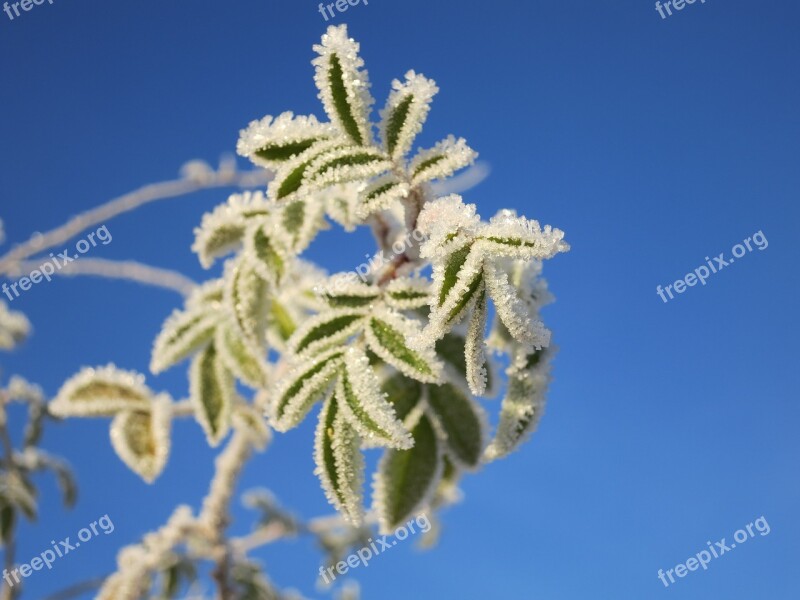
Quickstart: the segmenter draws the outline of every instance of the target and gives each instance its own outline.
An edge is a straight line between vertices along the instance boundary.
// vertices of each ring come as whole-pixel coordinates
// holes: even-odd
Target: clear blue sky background
[[[392,80],[411,67],[437,80],[441,88],[420,144],[427,145],[449,133],[465,136],[493,167],[492,177],[466,195],[487,216],[506,206],[565,230],[574,250],[547,264],[547,275],[558,300],[545,314],[560,347],[546,416],[532,444],[465,481],[466,502],[447,512],[441,545],[422,555],[406,542],[357,573],[366,598],[483,598],[604,599],[797,598],[800,521],[797,307],[800,127],[798,4],[785,0],[697,2],[663,21],[649,0],[557,1],[372,0],[337,17],[361,43],[380,106]],[[312,80],[312,47],[326,27],[314,1],[186,0],[125,2],[56,0],[10,21],[0,12],[0,210],[11,244],[140,184],[171,178],[187,158],[215,159],[235,146],[238,130],[251,119],[287,110],[322,115]],[[117,529],[95,540],[27,581],[31,599],[114,568],[115,551],[164,521],[176,503],[198,504],[211,474],[213,456],[194,422],[177,423],[170,464],[152,488],[128,471],[109,448],[106,421],[72,421],[49,428],[45,446],[69,458],[77,468],[82,495],[75,511],[62,510],[53,485],[46,483],[39,524],[21,529],[20,561],[108,513]],[[81,366],[107,363],[146,371],[152,338],[180,298],[165,291],[85,278],[39,285],[12,304],[32,320],[36,334],[17,353],[2,356],[3,373],[21,373],[52,393]],[[208,278],[189,250],[194,225],[227,194],[221,190],[153,205],[107,224],[114,242],[93,251],[93,257],[137,259]],[[242,488],[268,486],[305,517],[329,511],[313,473],[311,422],[280,439],[247,469]],[[315,597],[316,553],[300,540],[259,553],[277,582]],[[665,589],[657,577],[658,568],[670,568],[763,515],[772,529]],[[761,229],[769,243],[666,305],[655,292]],[[351,269],[369,249],[369,236],[330,233],[308,252],[332,271]],[[186,393],[186,370],[179,368],[148,382],[181,398]],[[253,516],[237,508],[235,531],[247,530]]]

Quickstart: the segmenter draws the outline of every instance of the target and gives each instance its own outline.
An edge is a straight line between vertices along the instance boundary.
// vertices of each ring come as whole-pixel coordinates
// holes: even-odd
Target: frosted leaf
[[[249,262],[241,257],[234,261],[229,261],[226,265],[224,278],[226,285],[224,292],[224,301],[239,331],[253,343],[257,345],[263,344],[269,317],[269,284],[260,276]]]
[[[430,283],[427,279],[414,277],[400,277],[391,281],[385,288],[384,298],[388,306],[398,310],[410,310],[424,306],[428,304],[430,300]]]
[[[190,371],[190,398],[194,408],[195,417],[202,427],[211,446],[217,446],[227,433],[230,427],[232,409],[235,399],[235,390],[233,377],[225,367],[220,359],[216,346],[212,342],[193,360]]]
[[[241,156],[248,158],[255,164],[270,169],[276,169],[284,162],[304,152],[316,142],[337,136],[338,132],[334,126],[328,123],[319,123],[314,115],[304,116],[300,115],[296,116],[287,111],[274,118],[268,115],[261,119],[250,122],[246,129],[241,130],[236,152]]]
[[[423,334],[418,322],[391,310],[380,309],[373,312],[365,331],[367,343],[372,351],[379,357],[407,376],[422,382],[437,383],[441,380],[442,365],[431,346],[415,343]]]
[[[393,448],[403,449],[412,447],[411,436],[398,419],[392,406],[386,399],[381,391],[379,381],[369,362],[368,358],[363,350],[351,347],[346,350],[344,356],[344,368],[335,389],[335,397],[340,410],[354,429],[367,441]]]
[[[310,193],[330,186],[354,181],[363,182],[382,174],[391,169],[392,165],[385,154],[377,149],[358,147],[343,147],[332,149],[314,158],[304,173],[303,183],[300,189],[300,193]]]
[[[359,447],[360,443],[358,434],[342,415],[339,409],[339,402],[330,397],[325,403],[320,414],[315,436],[314,456],[316,465],[315,474],[319,477],[322,487],[329,502],[346,517],[352,525],[359,526],[363,520],[363,503],[364,459]]]
[[[294,354],[310,355],[335,345],[341,345],[348,339],[363,329],[366,310],[345,308],[329,310],[309,318],[297,329],[288,342],[288,351]]]
[[[538,260],[517,260],[505,258],[498,258],[493,261],[501,268],[509,273],[509,282],[518,290],[519,296],[529,305],[532,316],[537,316],[542,308],[555,300],[548,288],[547,282],[542,276],[543,262]]]
[[[464,204],[461,196],[451,195],[426,203],[417,220],[417,229],[428,238],[421,244],[420,251],[422,257],[435,261],[441,260],[474,238],[480,227],[481,223],[474,204]]]
[[[30,323],[23,313],[16,311],[9,310],[7,303],[3,300],[0,300],[0,349],[9,350],[13,348],[23,341],[28,335],[31,329]]]
[[[273,284],[278,284],[286,272],[289,258],[285,248],[268,224],[260,223],[254,223],[246,232],[244,238],[244,249],[242,257],[256,272],[262,279]]]
[[[260,412],[251,406],[243,403],[239,403],[235,407],[232,418],[232,422],[235,428],[246,433],[252,445],[259,450],[263,451],[271,440],[272,434],[266,421]]]
[[[486,246],[489,252],[494,256],[502,256],[519,259],[543,259],[550,258],[560,252],[565,252],[569,250],[569,245],[563,240],[564,232],[558,229],[554,229],[549,225],[541,228],[537,221],[516,216],[513,211],[503,210],[490,220],[489,224],[482,230],[480,243]]]
[[[249,220],[263,218],[269,213],[270,207],[262,192],[245,192],[241,194],[234,194],[229,197],[227,202],[217,206],[211,213],[205,213],[200,226],[194,230],[195,238],[192,249],[197,254],[202,266],[207,269],[212,265],[215,259],[235,251],[241,246],[243,236]]]
[[[212,339],[219,317],[219,313],[197,303],[193,308],[182,311],[176,310],[167,318],[155,340],[151,355],[150,370],[154,375],[162,372],[200,350]]]
[[[445,262],[435,263],[433,268],[434,294],[430,317],[421,342],[432,343],[440,338],[462,319],[475,303],[484,285],[483,276],[483,265],[485,258],[483,252],[474,246],[465,247],[451,255]]]
[[[18,509],[31,521],[36,519],[38,515],[38,509],[36,497],[36,491],[28,478],[23,476],[17,469],[0,473],[0,491],[3,502],[3,519],[2,538],[0,538],[5,550],[5,544],[9,541],[8,520],[8,509],[12,507]],[[8,589],[4,584],[4,589]]]
[[[447,178],[457,171],[474,163],[478,154],[468,146],[463,138],[456,138],[451,135],[436,144],[433,148],[422,150],[414,157],[409,166],[409,171],[411,175],[411,184],[415,186],[434,180]]]
[[[379,519],[380,533],[387,535],[424,507],[433,495],[443,470],[443,444],[439,439],[429,417],[423,414],[412,431],[414,446],[408,450],[387,450],[380,461],[373,483],[373,507]]]
[[[154,395],[144,382],[144,376],[138,373],[119,369],[112,364],[103,367],[85,368],[65,382],[49,406],[50,413],[58,417],[113,416],[120,411],[131,410],[149,410]]]
[[[393,160],[397,161],[409,151],[415,138],[420,132],[429,112],[431,100],[438,90],[435,82],[411,70],[406,73],[404,82],[397,80],[392,81],[392,91],[389,96],[386,106],[381,112],[380,132],[384,147]]]
[[[384,210],[394,203],[402,199],[407,197],[410,189],[407,184],[392,173],[388,173],[375,179],[361,191],[357,207],[357,215],[363,219],[373,213]]]
[[[267,385],[267,377],[268,367],[266,361],[266,352],[248,338],[244,336],[228,323],[222,323],[216,328],[215,345],[223,364],[240,380],[254,389],[261,389]]]
[[[309,177],[309,167],[316,158],[334,149],[350,147],[340,137],[329,140],[323,140],[314,144],[307,150],[282,164],[276,173],[274,179],[269,183],[268,196],[272,201],[290,202],[306,198],[309,192],[307,181]]]
[[[333,308],[353,308],[368,307],[376,301],[381,295],[381,289],[376,286],[367,284],[360,280],[354,272],[336,273],[314,289],[315,293],[328,305]]]
[[[521,344],[540,348],[549,345],[550,333],[539,321],[534,321],[531,317],[529,305],[521,299],[516,288],[509,283],[507,274],[504,269],[500,268],[491,260],[486,260],[484,267],[484,274],[488,291],[494,302],[497,315],[502,321],[511,336]]]
[[[480,406],[463,391],[451,383],[446,383],[440,386],[429,386],[428,391],[428,404],[445,437],[448,455],[462,468],[476,469],[479,464],[483,450],[483,445],[485,441],[486,417]]]
[[[359,145],[367,145],[373,141],[369,116],[374,101],[369,92],[370,85],[367,72],[363,67],[364,63],[358,54],[360,45],[348,36],[346,24],[340,26],[330,26],[323,36],[319,45],[314,45],[313,49],[319,56],[311,62],[315,67],[315,82],[319,91],[319,97],[331,121],[355,143]]]
[[[317,400],[326,395],[339,372],[343,361],[343,349],[335,348],[321,354],[305,358],[297,358],[290,360],[272,396],[274,400],[269,407],[269,414],[272,426],[277,430],[283,432],[299,424]]]
[[[272,224],[272,230],[276,237],[280,239],[281,245],[295,254],[299,254],[308,247],[320,230],[326,227],[324,216],[324,204],[315,199],[289,203],[279,209]]]
[[[267,340],[270,346],[282,352],[286,349],[286,342],[296,330],[298,324],[306,319],[310,313],[322,310],[326,307],[315,293],[314,288],[320,280],[324,279],[326,275],[324,271],[300,259],[291,262],[291,268],[285,279],[284,284],[274,292],[270,299],[268,317]]]
[[[504,457],[518,448],[531,434],[536,428],[545,408],[545,395],[549,381],[550,360],[551,348],[524,355],[524,360],[515,360],[516,364],[509,368],[506,392],[501,405],[500,420],[494,437],[484,453],[484,460],[488,462]]]
[[[222,304],[224,293],[224,282],[222,278],[207,281],[195,287],[186,301],[186,306],[188,310],[205,308],[217,310]]]
[[[151,483],[159,476],[166,464],[170,449],[171,404],[169,397],[162,395],[154,398],[149,411],[126,411],[119,414],[113,419],[110,428],[110,437],[112,446],[117,454],[126,465],[146,482]]]
[[[381,391],[385,395],[387,400],[394,408],[397,418],[408,428],[417,422],[413,414],[418,407],[423,404],[422,399],[424,386],[421,383],[398,372],[395,372],[381,383]]]
[[[477,396],[481,396],[486,393],[488,374],[486,363],[487,363],[484,338],[487,321],[487,301],[485,291],[480,294],[477,300],[470,320],[465,341],[465,355],[466,381],[471,392]]]
[[[30,383],[25,379],[17,375],[13,375],[10,379],[7,386],[6,391],[9,400],[38,404],[44,401],[44,393],[40,386]]]
[[[360,199],[360,194],[363,182],[351,182],[330,187],[314,194],[326,208],[327,215],[333,220],[344,228],[348,232],[354,231],[356,226],[360,224],[363,219],[357,215]]]

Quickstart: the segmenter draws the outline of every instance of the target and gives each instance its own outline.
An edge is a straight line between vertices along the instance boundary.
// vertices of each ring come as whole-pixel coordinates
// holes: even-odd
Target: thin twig
[[[96,276],[111,279],[121,279],[174,291],[184,296],[188,295],[197,285],[193,280],[176,271],[148,265],[135,261],[114,261],[102,258],[83,258],[64,265],[53,274],[64,276]],[[38,261],[34,259],[18,263],[14,270],[15,274],[28,273],[39,268],[47,260]]]
[[[238,171],[233,168],[216,171],[210,170],[201,177],[186,177],[147,185],[109,201],[93,209],[74,217],[64,224],[43,234],[35,234],[28,241],[18,245],[0,258],[0,273],[7,273],[13,269],[15,264],[36,254],[58,246],[92,226],[106,222],[122,213],[128,212],[150,202],[177,197],[201,190],[222,187],[256,187],[267,184],[271,176],[269,172],[261,169],[250,171]]]

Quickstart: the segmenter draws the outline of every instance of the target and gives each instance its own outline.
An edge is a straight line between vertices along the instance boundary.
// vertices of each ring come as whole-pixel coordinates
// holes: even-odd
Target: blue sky
[[[358,573],[366,598],[668,598],[796,598],[800,589],[795,570],[799,534],[797,461],[800,456],[797,323],[800,120],[798,5],[787,0],[697,2],[663,20],[646,0],[530,2],[371,0],[336,16],[360,42],[380,106],[393,80],[412,68],[435,79],[441,88],[419,145],[428,145],[449,133],[464,136],[492,167],[491,177],[465,196],[486,217],[505,206],[565,230],[573,251],[546,264],[546,274],[558,301],[544,315],[560,348],[547,413],[536,436],[522,451],[464,481],[465,501],[446,513],[441,545],[423,555],[406,542]],[[314,2],[238,0],[231,3],[191,0],[116,2],[53,0],[11,21],[0,12],[2,110],[0,120],[0,212],[11,244],[143,183],[172,178],[188,158],[213,160],[234,149],[239,129],[255,118],[287,110],[322,115],[312,80],[311,47],[327,27]],[[31,599],[113,569],[116,550],[164,521],[176,503],[198,504],[211,473],[213,456],[196,425],[185,420],[175,427],[173,453],[163,477],[151,488],[127,470],[110,450],[106,421],[72,421],[49,428],[44,446],[70,459],[78,473],[82,496],[74,511],[61,509],[53,485],[45,483],[39,523],[21,530],[20,561],[108,513],[116,530],[26,580]],[[146,372],[152,338],[179,298],[170,292],[83,277],[37,286],[12,304],[34,323],[35,334],[21,350],[2,357],[3,373],[20,373],[52,393],[81,366],[108,363]],[[198,280],[208,277],[191,253],[192,228],[227,192],[213,191],[153,205],[107,224],[114,242],[91,251],[96,257],[138,260],[180,270]],[[246,470],[242,489],[265,485],[305,517],[329,511],[312,471],[310,423],[281,437]],[[315,597],[316,553],[300,540],[259,553],[276,582]],[[772,529],[665,588],[656,576],[764,515]],[[655,292],[761,230],[769,243],[665,304]],[[345,237],[335,232],[322,237],[307,254],[332,271],[351,269],[371,247],[368,233]],[[147,381],[179,398],[186,394],[186,370],[178,368]],[[237,508],[235,531],[248,528],[253,515]]]

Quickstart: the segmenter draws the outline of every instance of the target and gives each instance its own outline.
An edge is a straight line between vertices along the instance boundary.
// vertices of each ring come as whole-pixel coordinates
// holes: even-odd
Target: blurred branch
[[[147,185],[109,201],[97,207],[72,218],[66,223],[43,234],[35,234],[26,242],[19,244],[0,258],[0,274],[6,274],[13,271],[18,263],[35,255],[55,247],[71,239],[88,228],[108,221],[119,215],[151,202],[180,196],[206,189],[234,186],[244,188],[258,187],[267,183],[271,177],[270,173],[262,169],[247,171],[238,171],[234,162],[224,162],[217,171],[193,161],[184,168],[184,176],[177,179]]]
[[[83,258],[64,265],[53,274],[64,276],[96,276],[111,279],[121,279],[174,291],[184,296],[188,295],[196,285],[194,281],[176,271],[148,265],[134,261],[116,261],[94,258]],[[13,273],[23,273],[32,271],[41,267],[41,262],[33,260],[17,263]]]

